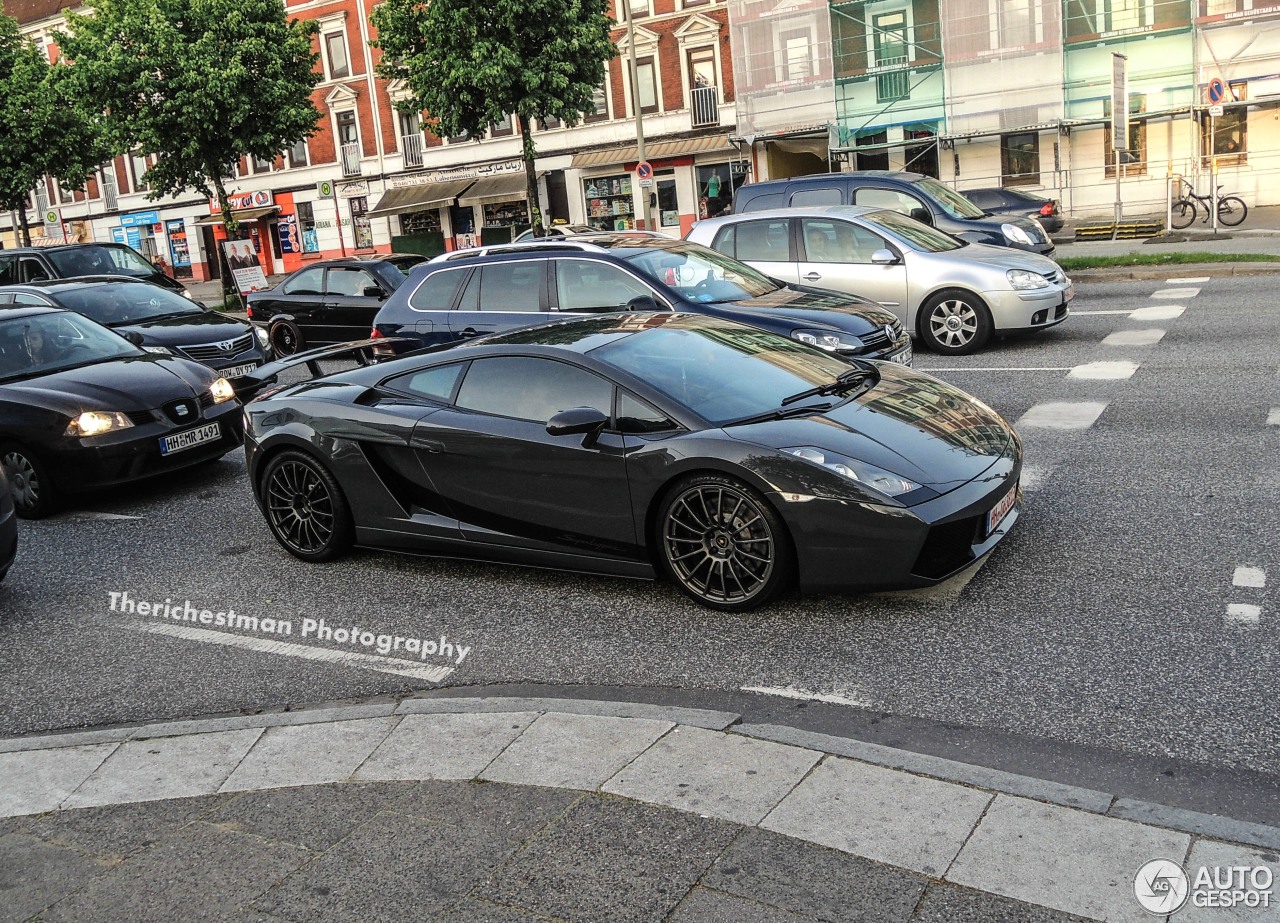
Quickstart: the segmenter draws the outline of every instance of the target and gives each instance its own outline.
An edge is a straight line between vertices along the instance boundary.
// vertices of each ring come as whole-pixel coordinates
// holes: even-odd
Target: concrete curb
[[[1209,263],[1170,264],[1166,266],[1111,267],[1070,271],[1069,275],[1073,282],[1096,282],[1133,280],[1164,281],[1172,275],[1206,275],[1210,277],[1267,275],[1280,273],[1280,262],[1221,262]]]

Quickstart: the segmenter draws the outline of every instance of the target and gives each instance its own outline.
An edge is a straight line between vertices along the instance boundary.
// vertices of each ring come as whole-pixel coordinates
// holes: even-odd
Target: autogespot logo
[[[1135,897],[1144,909],[1154,914],[1170,914],[1180,909],[1187,901],[1190,883],[1187,874],[1179,864],[1168,859],[1156,859],[1148,862],[1139,869],[1134,880]]]

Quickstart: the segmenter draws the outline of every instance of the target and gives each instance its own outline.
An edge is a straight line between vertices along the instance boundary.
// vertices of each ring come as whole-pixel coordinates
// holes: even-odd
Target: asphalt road
[[[110,593],[295,622],[310,618],[395,636],[446,640],[470,648],[461,664],[434,655],[421,664],[455,668],[443,685],[574,684],[689,690],[691,695],[749,687],[786,688],[932,726],[1226,768],[1280,774],[1280,511],[1280,426],[1266,422],[1280,405],[1280,310],[1267,277],[1223,277],[1187,287],[1146,281],[1081,285],[1070,320],[1044,335],[1005,339],[978,355],[955,360],[920,354],[917,364],[981,397],[1018,426],[1026,445],[1026,508],[1019,526],[970,579],[925,593],[787,599],[763,612],[723,616],[693,605],[667,585],[363,552],[330,566],[304,566],[275,545],[252,501],[239,456],[149,485],[86,499],[74,512],[23,527],[18,565],[0,589],[0,735],[151,719],[300,705],[433,688],[429,680],[263,649],[271,636],[242,630],[254,649],[139,631],[137,626],[166,623],[110,611]],[[1020,420],[1060,401],[1095,422],[1081,429],[1042,428]],[[1129,378],[1079,378],[1079,365],[1126,361],[1137,365]],[[1165,331],[1152,345],[1112,345],[1103,338],[1132,331]],[[1127,311],[1185,307],[1178,318],[1132,319]],[[369,649],[295,636],[283,641],[341,651]],[[1155,298],[1168,288],[1201,289]]]

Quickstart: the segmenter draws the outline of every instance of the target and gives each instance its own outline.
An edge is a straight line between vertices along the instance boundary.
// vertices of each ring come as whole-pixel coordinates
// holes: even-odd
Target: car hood
[[[1010,425],[992,409],[958,389],[928,375],[888,363],[876,363],[881,380],[867,392],[832,409],[805,417],[724,428],[732,438],[775,449],[810,446],[858,459],[945,494],[981,475],[1012,448],[1016,438]]]
[[[1019,269],[1047,275],[1060,271],[1058,264],[1049,258],[1029,251],[1000,246],[975,243],[971,243],[964,247],[935,255],[944,257],[983,263],[1004,270]]]
[[[5,395],[39,407],[72,415],[91,409],[124,412],[150,410],[176,399],[195,397],[210,387],[216,375],[204,367],[189,360],[150,354],[118,359],[37,377],[26,381],[14,381],[0,384],[0,389]]]
[[[121,334],[132,331],[141,335],[146,345],[175,346],[188,346],[215,343],[240,337],[250,330],[249,324],[210,311],[113,326],[112,329]]]
[[[774,292],[754,298],[704,305],[700,307],[715,309],[726,317],[750,324],[752,315],[776,319],[781,315],[798,323],[833,326],[856,335],[877,331],[895,322],[894,315],[878,305],[851,296],[796,286],[788,286]]]

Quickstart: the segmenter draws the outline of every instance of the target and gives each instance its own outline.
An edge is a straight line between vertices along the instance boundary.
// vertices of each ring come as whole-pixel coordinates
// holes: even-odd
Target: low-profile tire
[[[1218,224],[1234,227],[1242,223],[1246,219],[1248,208],[1244,201],[1236,196],[1226,196],[1218,199]]]
[[[259,489],[264,515],[274,538],[292,555],[307,562],[318,563],[336,559],[349,551],[354,541],[354,526],[349,506],[338,482],[319,460],[302,451],[286,450],[270,459],[262,473]]]
[[[956,356],[970,354],[982,348],[990,338],[994,326],[988,309],[981,299],[971,293],[955,290],[939,292],[929,299],[919,312],[919,332],[922,340],[928,348],[940,354]]]
[[[289,356],[305,348],[304,340],[301,332],[294,322],[286,320],[280,320],[272,323],[269,329],[269,340],[277,356]]]
[[[761,494],[742,481],[719,474],[692,475],[673,485],[661,502],[655,522],[654,546],[663,571],[685,595],[708,607],[722,611],[746,611],[766,604],[791,583],[794,572],[793,548],[785,524]]]
[[[17,515],[25,519],[38,519],[50,515],[57,510],[60,504],[60,498],[45,466],[38,456],[23,446],[16,444],[0,445],[0,463],[3,467],[11,490]]]

